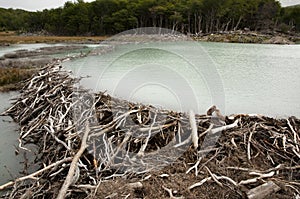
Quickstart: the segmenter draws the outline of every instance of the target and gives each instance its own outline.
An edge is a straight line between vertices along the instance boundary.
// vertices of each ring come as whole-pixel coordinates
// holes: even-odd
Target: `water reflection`
[[[1,135],[0,144],[0,184],[4,183],[15,178],[18,174],[18,172],[24,167],[19,163],[22,159],[21,155],[17,156],[15,154],[15,150],[18,145],[17,137],[18,139],[18,128],[19,130],[18,124],[14,123],[10,117],[6,117],[0,116],[0,137]],[[9,107],[10,103],[10,99],[16,96],[18,94],[15,92],[10,92],[8,93],[0,93],[0,112],[2,113],[5,109]]]

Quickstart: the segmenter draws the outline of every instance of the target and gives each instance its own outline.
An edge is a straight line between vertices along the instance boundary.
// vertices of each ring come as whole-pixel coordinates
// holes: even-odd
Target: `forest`
[[[159,27],[166,28],[188,34],[201,34],[237,30],[270,31],[276,31],[285,33],[292,32],[300,32],[300,6],[282,7],[278,1],[274,0],[97,0],[89,3],[82,0],[78,0],[75,2],[66,2],[63,7],[34,12],[17,9],[8,9],[0,8],[0,30],[4,31],[8,31],[12,30],[21,33],[31,33],[43,31],[51,35],[57,35],[76,36],[83,35],[87,36],[104,35],[110,35],[134,28],[147,27]]]

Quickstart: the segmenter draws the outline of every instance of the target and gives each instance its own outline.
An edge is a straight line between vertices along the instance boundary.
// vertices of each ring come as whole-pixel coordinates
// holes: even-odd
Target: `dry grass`
[[[3,31],[1,32],[0,30],[0,37],[3,36],[12,36],[17,34],[13,31]]]
[[[13,90],[19,89],[18,88],[22,85],[18,85],[18,83],[30,77],[35,73],[36,69],[32,68],[0,68],[0,91]]]
[[[68,43],[77,42],[97,42],[105,40],[108,37],[104,36],[56,36],[19,36],[17,35],[13,32],[0,32],[0,43],[9,43],[13,44],[18,43],[53,43],[70,42]]]

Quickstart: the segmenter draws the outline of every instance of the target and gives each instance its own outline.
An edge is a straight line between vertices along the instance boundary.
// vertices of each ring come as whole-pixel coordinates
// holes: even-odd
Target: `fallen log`
[[[280,187],[273,182],[271,181],[270,181],[252,189],[247,193],[247,197],[250,199],[263,199],[270,196],[273,193],[275,193],[281,189]]]

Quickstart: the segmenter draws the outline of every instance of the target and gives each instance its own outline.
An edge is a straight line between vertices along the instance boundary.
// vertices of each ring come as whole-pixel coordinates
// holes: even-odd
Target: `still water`
[[[300,45],[272,45],[250,44],[213,43],[177,42],[175,43],[156,43],[127,45],[117,46],[114,52],[97,56],[90,56],[86,58],[64,63],[65,67],[69,68],[78,76],[89,77],[82,80],[82,86],[87,87],[95,91],[106,91],[111,95],[132,101],[155,105],[164,108],[182,111],[187,111],[191,109],[199,113],[204,113],[212,104],[216,104],[225,114],[246,113],[253,113],[262,114],[274,117],[300,116]]]
[[[18,125],[12,121],[13,120],[9,117],[2,117],[1,115],[0,122],[0,133],[1,137],[0,142],[0,184],[4,183],[15,178],[18,173],[19,172],[16,172],[21,170],[22,166],[20,162],[22,158],[21,156],[15,156],[15,149],[17,148],[18,144],[17,140],[18,134]],[[0,113],[2,113],[10,104],[10,99],[17,96],[17,92],[10,92],[8,93],[1,93],[0,96]]]

